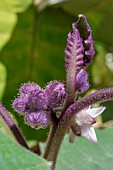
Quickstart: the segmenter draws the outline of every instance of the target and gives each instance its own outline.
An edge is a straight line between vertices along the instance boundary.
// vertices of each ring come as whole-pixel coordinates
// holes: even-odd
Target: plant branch
[[[18,143],[27,149],[29,149],[29,148],[23,136],[15,123],[7,111],[0,102],[0,116],[8,127],[9,129],[12,133],[16,139]]]
[[[86,108],[90,105],[92,105],[94,104],[108,101],[113,100],[113,88],[106,88],[108,89],[103,89],[96,92],[88,95],[80,99],[69,107],[64,114],[62,114],[63,116],[59,118],[59,121],[55,131],[54,132],[53,136],[51,137],[52,143],[51,141],[51,145],[48,151],[48,153],[46,153],[46,158],[48,161],[52,161],[52,165],[51,170],[54,170],[55,168],[56,161],[60,147],[64,138],[65,134],[67,130],[70,126],[71,121],[74,115],[81,111],[82,109]]]
[[[51,127],[50,131],[48,136],[47,143],[45,151],[43,155],[43,158],[47,159],[48,158],[48,154],[50,151],[52,141],[56,130],[56,126],[52,124]]]
[[[84,109],[88,107],[89,106],[99,103],[105,102],[108,101],[113,100],[113,87],[110,88],[102,89],[95,92],[91,94],[85,96],[77,101],[68,108],[65,113],[66,117],[66,119],[72,119],[75,114]],[[61,117],[60,118],[61,120]]]

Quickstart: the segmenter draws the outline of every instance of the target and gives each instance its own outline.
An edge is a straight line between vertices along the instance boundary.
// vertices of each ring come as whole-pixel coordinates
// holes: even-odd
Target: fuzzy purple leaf
[[[84,82],[78,89],[77,84],[79,83],[75,81],[78,74],[84,67],[84,66],[88,66],[91,62],[95,52],[94,51],[93,44],[92,33],[91,29],[88,24],[85,16],[81,15],[79,15],[79,17],[78,21],[72,24],[72,32],[68,33],[67,46],[65,50],[65,57],[66,75],[66,89],[67,93],[66,102],[68,103],[72,103],[75,99],[77,90],[80,93],[83,92],[89,88],[89,85],[87,81],[84,81]],[[75,88],[77,87],[77,89]]]
[[[71,31],[68,35],[67,44],[67,46],[65,50],[65,57],[66,65],[66,69],[68,72],[73,70],[73,72],[76,68],[77,72],[81,69],[83,65],[84,49],[83,45],[83,41],[80,35],[79,31],[76,27],[74,23],[72,26],[73,29],[72,32]]]
[[[89,25],[85,16],[83,15],[79,15],[79,17],[78,21],[72,24],[72,33],[71,31],[68,35],[67,44],[67,46],[65,50],[65,56],[66,66],[66,70],[73,66],[74,65],[77,73],[83,66],[85,66],[89,65],[92,61],[92,59],[95,53],[93,45],[94,42],[92,38],[92,31]]]

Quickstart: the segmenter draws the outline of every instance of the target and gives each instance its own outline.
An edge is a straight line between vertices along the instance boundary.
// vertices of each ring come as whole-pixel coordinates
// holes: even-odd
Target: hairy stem
[[[12,133],[16,139],[19,144],[28,149],[29,149],[29,148],[25,140],[17,126],[7,111],[0,102],[0,116],[8,127],[9,129]]]
[[[84,97],[80,99],[70,106],[65,113],[66,117],[66,119],[68,118],[72,119],[75,114],[76,113],[77,113],[82,110],[88,107],[89,106],[93,105],[94,104],[100,103],[108,101],[113,100],[113,86],[112,88],[108,88],[99,90],[91,94],[87,95]]]
[[[50,149],[50,148],[53,136],[54,136],[57,125],[58,120],[56,116],[56,114],[53,110],[53,109],[50,108],[51,114],[50,112],[51,116],[51,120],[52,124],[51,122],[51,128],[48,136],[46,148],[43,156],[46,160]]]
[[[53,136],[51,136],[51,141],[52,139],[51,146],[49,148],[48,153],[46,153],[46,158],[48,161],[52,161],[52,165],[51,170],[54,170],[55,168],[56,161],[60,147],[64,138],[65,134],[67,130],[70,126],[71,121],[74,115],[76,114],[85,108],[86,108],[90,105],[92,105],[94,104],[108,101],[113,100],[113,88],[106,88],[108,89],[103,89],[96,92],[88,95],[80,99],[73,104],[66,110],[64,114],[61,115],[64,115],[60,117],[59,120],[58,124],[55,131],[54,132]]]
[[[43,158],[47,159],[48,158],[48,154],[50,151],[51,145],[53,138],[54,135],[56,130],[56,126],[52,124],[51,127],[48,137],[47,142],[46,148],[44,153]]]

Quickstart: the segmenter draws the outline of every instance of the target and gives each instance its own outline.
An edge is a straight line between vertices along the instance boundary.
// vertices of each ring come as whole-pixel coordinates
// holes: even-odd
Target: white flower
[[[93,142],[97,142],[97,139],[95,131],[92,125],[97,122],[96,121],[94,118],[101,114],[106,108],[107,107],[102,107],[102,106],[97,108],[93,108],[89,107],[88,109],[85,109],[81,111],[77,114],[76,113],[75,120],[76,124],[74,125],[77,127],[73,127],[73,123],[71,126],[70,133],[71,131],[70,136],[70,142],[73,143],[75,137],[80,136],[83,136],[89,140]],[[79,134],[81,135],[78,135],[78,132],[76,132],[76,129],[79,129]]]

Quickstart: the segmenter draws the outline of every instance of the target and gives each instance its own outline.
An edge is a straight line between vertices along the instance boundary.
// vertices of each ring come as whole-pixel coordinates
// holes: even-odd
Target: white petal
[[[95,123],[95,119],[86,112],[83,113],[83,112],[84,111],[80,112],[76,115],[76,119],[77,125],[81,127],[81,128],[84,127],[88,126],[89,124],[89,126]]]
[[[87,109],[87,113],[92,117],[94,118],[101,114],[106,108],[107,107],[100,106],[102,107],[95,108]]]
[[[93,142],[97,142],[97,139],[95,131],[93,127],[91,126],[86,126],[88,127],[84,127],[81,131],[82,136],[86,137],[87,139]]]

